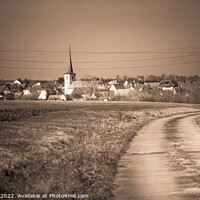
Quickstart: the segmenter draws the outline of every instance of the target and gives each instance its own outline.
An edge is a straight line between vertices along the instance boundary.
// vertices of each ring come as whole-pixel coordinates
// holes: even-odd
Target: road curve
[[[140,130],[138,134],[131,143],[130,147],[127,152],[122,158],[119,164],[118,173],[115,180],[115,184],[116,188],[113,193],[115,200],[183,200],[200,199],[200,129],[195,125],[194,121],[200,114],[194,114],[183,114],[156,120]]]

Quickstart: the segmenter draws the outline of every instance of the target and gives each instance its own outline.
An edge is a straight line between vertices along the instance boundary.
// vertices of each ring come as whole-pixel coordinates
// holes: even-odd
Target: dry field
[[[90,199],[100,200],[107,199],[111,199],[114,186],[113,181],[117,172],[118,161],[125,152],[128,147],[130,142],[137,133],[140,128],[154,119],[160,117],[169,116],[175,114],[195,111],[200,108],[199,105],[176,104],[164,103],[126,102],[60,102],[14,101],[6,102],[4,101],[0,103],[0,157],[1,161],[0,166],[0,193],[25,194],[30,193],[45,194],[43,193],[66,194],[88,194]]]

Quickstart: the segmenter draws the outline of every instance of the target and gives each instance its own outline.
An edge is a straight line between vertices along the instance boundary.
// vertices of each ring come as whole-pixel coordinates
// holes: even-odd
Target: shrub
[[[23,100],[38,100],[39,96],[36,94],[32,94],[34,95],[22,95],[20,99]]]

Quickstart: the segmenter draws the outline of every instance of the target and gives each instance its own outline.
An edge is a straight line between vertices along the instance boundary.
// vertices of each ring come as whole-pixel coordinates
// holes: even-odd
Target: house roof
[[[72,96],[75,95],[81,95],[86,93],[86,87],[81,87],[79,88],[74,88],[73,93],[72,91]]]
[[[31,87],[37,90],[42,90],[42,88],[40,84],[35,84]]]
[[[17,91],[19,92],[15,92],[13,93],[18,95],[20,94],[23,94],[23,92],[21,92]]]
[[[1,85],[0,88],[0,92],[3,92],[5,88],[6,85]]]
[[[16,92],[14,93],[15,97],[19,97],[23,95],[23,92]]]
[[[58,88],[56,89],[58,93],[63,94],[64,94],[61,88]]]
[[[70,85],[69,89],[79,88],[88,87],[89,86],[89,82],[85,81],[76,81],[72,82],[71,87]]]
[[[159,86],[162,87],[177,87],[178,86],[178,82],[173,80],[165,80],[161,81]]]
[[[126,88],[122,85],[114,84],[114,85],[117,90],[120,89],[124,89]]]
[[[101,80],[97,83],[100,84],[104,84],[106,83],[102,80]]]
[[[15,80],[14,83],[17,84],[22,84],[19,80]]]
[[[37,90],[35,89],[37,88],[28,87],[24,90],[29,90],[31,94],[38,94]]]
[[[117,82],[117,80],[112,80],[107,83],[110,85],[118,83]]]
[[[63,83],[55,86],[58,90],[59,87],[61,90],[64,84]]]

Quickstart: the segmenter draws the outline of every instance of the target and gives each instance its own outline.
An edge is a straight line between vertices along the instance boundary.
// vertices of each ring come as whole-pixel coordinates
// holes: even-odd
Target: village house
[[[110,86],[114,84],[118,84],[117,80],[115,79],[108,82],[109,87]]]
[[[32,89],[35,89],[38,93],[38,99],[42,100],[46,100],[47,98],[47,92],[42,86],[40,82],[37,83],[32,86]]]
[[[111,87],[107,84],[109,83],[107,82],[102,79],[99,81],[97,81],[96,86],[94,91],[94,95],[93,96],[95,95],[96,97],[96,101],[97,99],[99,100],[103,100],[107,98],[109,98],[109,87]]]
[[[12,92],[15,100],[19,100],[21,97],[23,93],[23,90],[27,87],[26,84],[21,83],[19,80],[18,80],[14,81],[15,82],[9,84],[11,92]]]
[[[131,82],[127,80],[126,81],[125,80],[123,84],[125,88],[126,89],[134,89],[134,83]]]
[[[72,99],[75,100],[84,100],[91,99],[91,92],[89,95],[89,90],[88,92],[87,87],[75,87],[71,95]]]
[[[97,84],[97,90],[99,91],[103,91],[108,90],[108,84],[103,81],[103,79],[101,79]]]
[[[124,84],[123,84],[125,88],[128,88],[129,87],[129,83],[127,79],[125,82],[124,80]]]
[[[126,88],[122,85],[114,84],[112,84],[110,88],[109,89],[109,90],[114,92],[114,94],[116,94],[118,90],[124,89]]]
[[[27,88],[23,90],[23,95],[30,95],[31,93],[31,87],[27,87]]]
[[[18,84],[21,85],[22,84],[19,80],[15,80],[14,83],[14,84]]]
[[[0,88],[0,100],[6,99],[5,98],[5,96],[10,93],[11,93],[11,92],[8,86],[6,85],[1,85]]]
[[[43,100],[47,99],[47,92],[44,88],[43,90],[40,85],[36,85],[39,87],[34,86],[30,87],[28,87],[24,90],[23,90],[22,99],[24,99],[23,95],[24,96],[26,96],[25,99],[36,99],[34,100],[38,99]]]
[[[29,86],[27,88],[23,90],[23,93],[21,97],[19,98],[22,100],[37,100],[39,97],[39,93],[36,89]]]
[[[51,92],[51,96],[50,94],[49,99],[53,100],[51,99],[53,99],[65,101],[68,100],[72,100],[70,95],[65,95],[64,92],[64,86],[63,88],[62,84],[58,84],[60,85],[54,85],[54,90],[52,94]]]
[[[177,81],[165,80],[164,80],[160,82],[159,87],[161,89],[164,91],[172,91],[176,88],[174,87],[178,87],[178,85]]]
[[[0,86],[0,93],[1,95],[5,95],[11,92],[8,86],[7,85],[4,85]]]
[[[128,95],[128,94],[130,90],[125,88],[123,85],[122,85],[115,84],[111,85],[110,89],[109,89],[111,93],[110,95],[112,95],[112,93],[115,95],[119,95],[124,96]]]
[[[150,85],[153,89],[156,88],[158,88],[160,84],[160,82],[145,82],[145,83]]]
[[[15,92],[14,95],[15,100],[20,100],[20,99],[23,94],[23,92],[18,91],[20,92]]]
[[[55,83],[53,87],[53,91],[55,91],[57,93],[64,94],[64,88],[63,84],[59,84]]]
[[[33,85],[32,84],[32,88],[35,88],[37,91],[42,90],[41,83],[39,82],[37,83]]]
[[[46,100],[47,98],[47,91],[45,90],[41,90],[39,91],[39,95],[38,99],[42,100]]]
[[[140,87],[139,91],[141,92],[150,93],[154,90],[153,89],[150,84],[146,83],[141,86]]]

